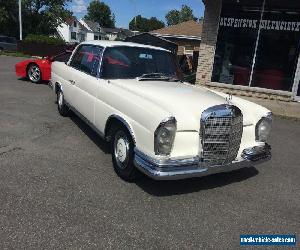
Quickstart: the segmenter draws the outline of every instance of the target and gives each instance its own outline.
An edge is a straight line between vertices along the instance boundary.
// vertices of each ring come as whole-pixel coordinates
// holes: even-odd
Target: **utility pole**
[[[137,21],[137,7],[136,0],[131,0],[132,4],[133,2],[134,8],[134,12],[135,18],[134,16],[135,27],[136,29]]]
[[[19,0],[19,27],[20,35],[20,39],[21,41],[23,37],[22,32],[22,11],[21,0]]]

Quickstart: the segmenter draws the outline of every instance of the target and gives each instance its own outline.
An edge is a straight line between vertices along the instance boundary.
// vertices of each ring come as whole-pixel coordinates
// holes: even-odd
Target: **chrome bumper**
[[[271,147],[267,144],[264,146],[259,146],[251,148],[245,149],[242,154],[242,160],[232,162],[231,164],[219,166],[210,166],[208,167],[203,165],[199,157],[195,157],[184,159],[157,160],[148,156],[137,150],[135,150],[134,164],[139,170],[151,178],[158,180],[172,180],[189,178],[205,176],[212,174],[232,171],[238,169],[247,167],[251,167],[258,164],[266,161],[271,158]]]

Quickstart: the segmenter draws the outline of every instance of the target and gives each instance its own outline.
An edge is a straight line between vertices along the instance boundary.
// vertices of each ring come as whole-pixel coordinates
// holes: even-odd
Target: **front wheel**
[[[120,126],[119,126],[114,129],[113,133],[113,137],[111,142],[112,150],[112,158],[114,169],[118,176],[122,178],[124,180],[130,182],[134,181],[136,179],[138,170],[135,167],[133,163],[134,152],[133,151],[133,143],[132,138],[129,132],[124,127]]]
[[[57,100],[58,110],[61,116],[65,117],[69,115],[70,111],[69,107],[66,104],[64,98],[63,92],[60,90],[58,90],[57,95]]]

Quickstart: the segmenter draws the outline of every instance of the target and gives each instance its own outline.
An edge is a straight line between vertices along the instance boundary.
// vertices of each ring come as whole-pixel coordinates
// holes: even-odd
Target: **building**
[[[300,100],[300,61],[299,57],[300,47],[300,0],[203,0],[205,7],[205,11],[199,56],[197,74],[197,83],[203,85],[213,88],[232,93],[281,100]]]
[[[112,41],[119,40],[125,40],[127,37],[135,35],[133,34],[135,33],[127,29],[119,28],[102,28],[103,31],[106,35],[106,39]]]
[[[178,48],[177,54],[180,55],[193,55],[194,50],[195,51],[199,51],[200,44],[201,40],[202,26],[202,22],[197,22],[192,20],[190,21],[184,22],[179,24],[166,27],[161,29],[155,30],[150,32],[150,34],[160,37],[176,44],[177,44]]]
[[[99,23],[88,20],[82,19],[79,20],[79,21],[87,30],[86,41],[100,40],[104,40],[106,39],[106,35],[101,28]]]
[[[148,45],[159,47],[163,48],[172,52],[175,54],[177,54],[178,46],[177,44],[161,37],[159,37],[153,34],[147,33],[139,33],[139,34],[132,36],[126,38],[125,41],[127,42],[131,42]]]
[[[70,43],[77,43],[81,42],[86,41],[88,30],[88,29],[79,22],[76,17],[70,17],[63,23],[59,26],[57,28],[57,32],[58,34],[65,42]]]

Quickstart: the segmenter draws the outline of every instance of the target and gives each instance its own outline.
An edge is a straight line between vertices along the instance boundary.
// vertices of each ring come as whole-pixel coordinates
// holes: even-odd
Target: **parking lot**
[[[239,249],[239,234],[296,234],[299,240],[300,219],[300,122],[275,118],[270,143],[273,149],[273,159],[255,168],[245,169],[229,173],[181,181],[155,181],[143,176],[135,183],[126,183],[116,176],[113,170],[109,148],[90,128],[74,115],[68,118],[59,117],[55,102],[55,95],[46,84],[35,85],[27,81],[17,79],[14,73],[14,64],[23,59],[10,57],[0,56],[0,245],[0,249],[101,249],[105,248],[118,249]]]

